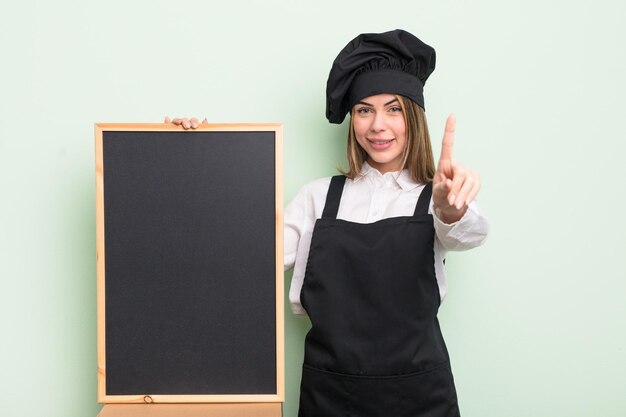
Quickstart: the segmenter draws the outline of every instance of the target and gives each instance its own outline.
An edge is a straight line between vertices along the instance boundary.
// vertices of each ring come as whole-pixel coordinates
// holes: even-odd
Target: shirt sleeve
[[[321,216],[329,184],[330,178],[316,180],[302,187],[286,208],[284,214],[284,265],[285,271],[294,268],[289,291],[289,298],[292,311],[299,316],[307,314],[300,302],[300,293],[304,282],[304,278],[313,229],[317,217]]]
[[[299,191],[287,206],[284,212],[284,270],[287,271],[294,267],[297,252],[300,240],[306,226],[307,216],[308,193],[306,187],[302,187]]]
[[[487,219],[480,213],[476,204],[472,202],[463,217],[456,222],[449,224],[445,223],[438,217],[431,200],[430,212],[433,213],[435,231],[441,247],[445,251],[462,251],[477,247],[483,244],[487,237],[489,229],[489,225]]]

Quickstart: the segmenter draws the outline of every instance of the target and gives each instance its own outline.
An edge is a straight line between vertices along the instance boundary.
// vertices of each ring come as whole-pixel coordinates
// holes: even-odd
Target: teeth
[[[390,142],[391,142],[391,140],[388,140],[384,141],[371,141],[373,144],[380,145],[386,144]]]

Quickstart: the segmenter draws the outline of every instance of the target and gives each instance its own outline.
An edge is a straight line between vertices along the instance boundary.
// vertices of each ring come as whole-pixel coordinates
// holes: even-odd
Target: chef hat
[[[333,63],[327,83],[327,99],[326,116],[329,122],[340,124],[354,105],[363,98],[382,93],[401,95],[411,99],[424,109],[423,89],[424,83],[435,68],[435,50],[410,33],[398,29],[390,32],[361,34],[355,38],[343,48]]]

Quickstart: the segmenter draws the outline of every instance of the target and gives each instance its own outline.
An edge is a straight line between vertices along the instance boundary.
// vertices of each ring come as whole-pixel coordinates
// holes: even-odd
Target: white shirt
[[[359,176],[353,180],[347,179],[343,191],[337,215],[338,219],[360,223],[372,223],[385,218],[413,215],[418,198],[425,185],[413,181],[407,171],[382,173],[365,163]],[[304,186],[287,206],[284,213],[284,270],[294,269],[289,295],[292,311],[296,314],[307,314],[300,302],[300,294],[304,279],[313,229],[315,222],[322,214],[330,181],[330,177],[314,181]],[[445,298],[447,286],[443,261],[448,250],[465,250],[481,245],[486,238],[488,231],[488,224],[473,202],[462,219],[452,224],[445,224],[435,215],[433,216],[436,237],[434,244],[435,269],[441,300]],[[428,213],[433,213],[432,199]]]

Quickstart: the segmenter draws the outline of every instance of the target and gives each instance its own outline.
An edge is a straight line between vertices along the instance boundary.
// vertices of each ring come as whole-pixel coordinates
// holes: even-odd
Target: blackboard
[[[98,315],[99,401],[104,402],[200,402],[283,401],[282,210],[281,171],[282,126],[278,125],[209,125],[190,132],[173,125],[96,124]]]

